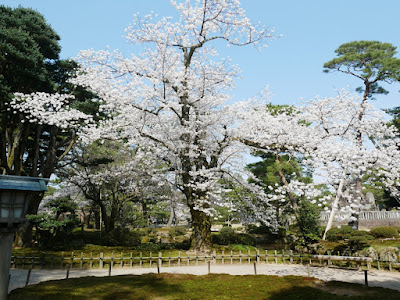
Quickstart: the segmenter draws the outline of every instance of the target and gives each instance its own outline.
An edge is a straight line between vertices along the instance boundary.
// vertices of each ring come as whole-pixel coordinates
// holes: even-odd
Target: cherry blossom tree
[[[123,138],[131,145],[137,145],[140,149],[139,153],[163,162],[171,178],[177,176],[176,187],[184,196],[190,211],[193,229],[192,240],[192,247],[198,251],[208,250],[211,245],[210,233],[211,219],[215,213],[212,207],[216,205],[223,205],[220,180],[225,177],[232,177],[246,185],[244,180],[234,175],[241,150],[240,143],[232,138],[232,129],[235,125],[234,111],[226,104],[229,99],[228,91],[233,87],[238,71],[227,59],[220,58],[213,44],[219,40],[231,45],[240,46],[250,45],[263,46],[272,36],[273,31],[258,24],[253,25],[247,17],[238,0],[205,0],[199,1],[170,2],[180,15],[179,20],[155,15],[140,16],[135,15],[131,26],[126,29],[126,39],[135,46],[142,45],[143,52],[126,57],[118,51],[82,51],[79,58],[85,68],[74,82],[90,89],[98,95],[101,100],[101,109],[113,115],[112,119],[105,122],[87,135],[87,141],[99,138]]]
[[[345,91],[340,91],[337,97],[312,100],[300,106],[295,106],[288,112],[273,114],[265,108],[265,103],[244,105],[250,109],[242,113],[243,122],[240,128],[242,142],[268,153],[285,152],[289,155],[301,154],[309,159],[303,160],[303,164],[310,164],[316,171],[314,175],[320,177],[322,182],[328,185],[334,192],[335,198],[332,203],[332,214],[326,230],[329,230],[340,197],[346,184],[355,191],[348,196],[348,205],[341,209],[352,214],[352,221],[356,221],[361,205],[361,198],[359,194],[357,180],[365,175],[374,176],[380,179],[394,197],[398,194],[400,171],[400,151],[398,150],[399,140],[394,126],[388,126],[383,114],[367,101],[362,101],[357,97]],[[287,191],[304,193],[307,188],[311,191],[310,200],[315,201],[316,195],[308,185],[285,186]],[[322,196],[320,205],[326,205],[331,199]],[[359,118],[361,112],[363,117]]]
[[[160,201],[171,192],[169,190],[170,185],[159,162],[155,160],[149,161],[140,155],[136,155],[136,151],[131,149],[119,141],[97,141],[87,146],[81,145],[73,150],[72,159],[72,163],[60,170],[57,173],[67,185],[78,187],[83,194],[92,204],[95,211],[99,213],[104,226],[105,231],[109,232],[115,229],[116,222],[121,219],[121,212],[125,209],[128,202],[140,202],[144,207],[146,203],[157,195],[166,195],[158,197]]]

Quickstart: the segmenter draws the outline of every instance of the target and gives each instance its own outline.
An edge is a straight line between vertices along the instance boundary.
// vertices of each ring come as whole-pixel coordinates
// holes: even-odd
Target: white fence
[[[360,220],[387,220],[400,219],[400,211],[363,211],[365,212],[360,212],[359,217]],[[336,212],[335,214],[335,218],[340,219],[347,219],[350,217],[350,213]],[[321,212],[320,220],[323,221],[327,221],[329,218],[329,213],[325,212]]]

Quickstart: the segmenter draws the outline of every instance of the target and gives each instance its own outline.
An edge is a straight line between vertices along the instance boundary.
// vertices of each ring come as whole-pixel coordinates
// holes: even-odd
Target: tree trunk
[[[104,228],[105,232],[110,232],[113,228],[113,224],[111,224],[109,216],[107,214],[106,208],[102,202],[99,202],[100,212],[102,221],[104,225]]]
[[[95,221],[95,229],[100,229],[100,211],[98,206],[93,209]]]
[[[211,221],[210,216],[205,213],[201,211],[196,210],[191,207],[190,209],[192,220],[192,224],[193,232],[191,238],[191,247],[192,249],[202,253],[209,252],[211,249],[212,244],[211,241]]]
[[[362,181],[361,177],[357,177],[356,180],[356,184],[355,193],[353,193],[353,199],[354,203],[358,205],[357,211],[353,213],[352,213],[351,217],[356,219],[349,222],[349,225],[358,230],[359,226],[359,216],[360,206],[363,198],[362,187]],[[365,85],[365,89],[362,102],[361,105],[361,110],[359,113],[358,118],[360,122],[361,122],[365,114],[366,105],[368,102],[369,95],[370,91],[371,82],[369,82],[367,78],[364,83]],[[363,144],[361,131],[357,132],[356,141],[357,144],[360,148],[361,150]]]
[[[345,183],[345,174],[344,172],[343,176],[340,181],[338,189],[336,192],[335,200],[334,200],[332,204],[331,213],[330,213],[326,228],[325,229],[322,240],[325,240],[327,232],[331,229],[333,222],[335,213],[338,206],[339,201],[341,196],[342,196],[344,183]]]
[[[170,214],[169,219],[167,224],[167,228],[170,228],[171,227],[175,217],[174,206],[173,208],[173,203],[171,203],[170,210]]]

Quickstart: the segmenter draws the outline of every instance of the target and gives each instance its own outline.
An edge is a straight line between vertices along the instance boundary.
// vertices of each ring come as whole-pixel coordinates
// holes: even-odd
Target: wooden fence
[[[61,255],[48,254],[44,252],[36,253],[13,253],[11,260],[11,267],[17,268],[71,269],[83,269],[125,267],[151,267],[191,266],[204,265],[210,262],[217,264],[241,264],[245,263],[249,264],[253,262],[269,264],[270,263],[279,264],[302,264],[335,265],[341,267],[361,267],[360,263],[348,261],[344,262],[331,260],[324,261],[303,253],[296,253],[291,250],[264,250],[266,251],[249,252],[244,252],[240,251],[237,253],[232,252],[226,253],[223,251],[217,254],[215,251],[210,255],[205,255],[181,252],[174,256],[169,253],[164,253],[140,252],[138,256],[134,256],[132,252],[111,253],[107,258],[102,251],[97,256],[92,253],[76,252],[66,253],[62,252]],[[382,258],[374,259],[372,263],[364,263],[365,268],[370,268],[394,270],[400,270],[400,254],[396,253],[396,259],[391,260]]]

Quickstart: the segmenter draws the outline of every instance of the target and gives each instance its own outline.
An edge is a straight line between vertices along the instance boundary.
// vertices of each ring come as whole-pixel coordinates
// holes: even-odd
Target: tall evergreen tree
[[[12,103],[23,104],[23,100],[17,98],[16,93],[27,95],[34,93],[59,94],[72,94],[74,97],[66,97],[62,104],[65,113],[74,107],[92,113],[97,110],[86,100],[93,95],[85,92],[84,88],[78,88],[68,83],[67,80],[78,66],[76,62],[60,60],[59,55],[61,48],[59,44],[60,38],[40,13],[33,10],[19,7],[14,9],[0,5],[0,174],[50,178],[59,162],[64,159],[75,142],[78,125],[74,128],[58,126],[54,119],[46,123],[29,115],[29,111],[19,110]],[[36,214],[43,195],[39,194],[31,198],[27,214]],[[54,112],[60,109],[54,104],[36,104],[34,108]],[[30,233],[24,239],[24,244],[30,241]]]

